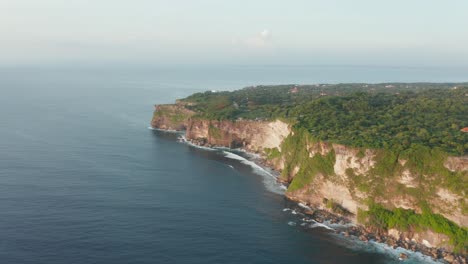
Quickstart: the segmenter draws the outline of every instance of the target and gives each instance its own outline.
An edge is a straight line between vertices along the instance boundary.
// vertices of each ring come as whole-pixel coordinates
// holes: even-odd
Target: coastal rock
[[[404,253],[400,253],[399,258],[399,259],[403,260],[408,259],[408,255],[407,255]]]
[[[448,157],[446,161],[444,162],[444,166],[450,170],[451,171],[468,171],[468,157],[464,156],[465,157]]]
[[[450,263],[453,263],[455,260],[455,258],[453,254],[446,254],[448,255],[444,256],[444,260]]]

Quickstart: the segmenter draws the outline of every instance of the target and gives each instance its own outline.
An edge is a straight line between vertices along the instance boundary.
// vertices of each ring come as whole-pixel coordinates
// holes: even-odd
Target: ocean
[[[113,263],[372,263],[399,263],[398,256],[402,250],[393,250],[381,245],[348,240],[333,234],[323,227],[303,221],[297,206],[284,199],[281,188],[267,172],[242,158],[242,153],[231,154],[225,151],[196,148],[178,140],[181,134],[148,130],[154,104],[172,103],[175,99],[208,90],[231,90],[257,84],[413,81],[467,81],[464,69],[350,67],[312,66],[291,67],[279,66],[229,66],[217,67],[201,66],[113,66],[66,66],[0,67],[0,263]],[[406,263],[423,263],[428,260],[417,254],[411,254]]]

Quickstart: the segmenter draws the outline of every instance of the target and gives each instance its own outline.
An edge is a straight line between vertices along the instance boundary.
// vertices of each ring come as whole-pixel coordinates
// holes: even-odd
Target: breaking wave
[[[184,135],[182,135],[178,137],[178,141],[186,144],[195,148],[211,151],[216,151],[216,149],[208,147],[202,146],[195,144],[188,140],[186,138]]]
[[[183,132],[175,130],[160,129],[156,128],[149,126],[151,127],[146,127],[150,130],[153,130],[158,131],[170,133],[183,133]]]
[[[354,236],[348,237],[343,236],[340,231],[343,231],[355,224],[350,223],[346,224],[334,223],[330,223],[329,221],[325,221],[322,223],[316,221],[310,218],[304,217],[301,219],[297,219],[288,221],[287,224],[291,226],[299,226],[302,228],[313,228],[311,229],[320,228],[334,232],[329,232],[330,235],[335,238],[336,243],[348,248],[358,251],[362,251],[372,253],[384,254],[388,256],[392,259],[389,263],[401,263],[400,254],[404,254],[409,258],[403,261],[406,263],[412,263],[416,264],[423,263],[442,263],[444,262],[437,261],[419,252],[414,252],[410,250],[399,247],[395,249],[385,243],[381,243],[371,240],[367,242],[362,241],[355,237]],[[295,209],[289,208],[283,208],[282,211],[290,213],[292,215],[296,215],[300,214]],[[309,210],[309,207],[298,202],[298,206]]]
[[[334,231],[335,229],[332,228],[325,224],[314,221],[314,223],[313,223],[308,227],[313,228],[319,228],[317,227],[323,228]]]
[[[243,164],[251,167],[254,173],[263,177],[263,182],[267,190],[278,194],[283,195],[287,188],[282,184],[277,182],[277,177],[275,176],[266,169],[260,166],[254,162],[248,159],[228,151],[233,149],[222,147],[213,147],[213,148],[197,145],[186,139],[185,135],[180,135],[177,140],[186,144],[193,147],[209,151],[219,151],[227,158],[231,159],[236,160]],[[250,158],[261,158],[258,154],[249,153],[244,150],[240,149],[236,149],[235,151],[241,152]],[[155,130],[159,130],[161,129],[149,128]],[[170,132],[179,132],[177,131],[167,131]],[[229,165],[229,167],[234,168],[233,166]],[[165,129],[160,131],[166,131]]]
[[[279,194],[284,194],[285,190],[282,184],[278,183],[277,181],[277,177],[276,177],[271,173],[265,169],[254,162],[247,159],[239,155],[226,151],[222,151],[225,157],[231,159],[237,160],[241,163],[250,166],[253,170],[254,173],[259,175],[263,177],[263,182],[266,188],[270,191]]]
[[[384,254],[390,257],[393,261],[387,263],[401,263],[400,254],[405,254],[408,258],[403,263],[412,263],[416,264],[423,263],[445,263],[433,259],[419,252],[414,252],[410,250],[399,247],[394,249],[386,244],[377,242],[372,240],[368,242],[362,241],[356,238],[343,237],[337,234],[332,234],[337,238],[336,241],[340,244],[347,247],[357,251],[362,251],[372,253]]]

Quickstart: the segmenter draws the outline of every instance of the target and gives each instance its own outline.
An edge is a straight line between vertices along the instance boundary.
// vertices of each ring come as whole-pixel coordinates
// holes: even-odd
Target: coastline
[[[396,239],[388,235],[384,231],[365,227],[354,223],[345,217],[322,209],[312,207],[300,200],[289,197],[286,192],[280,194],[287,200],[296,205],[294,211],[297,215],[298,210],[305,217],[306,221],[313,221],[318,225],[323,227],[333,234],[350,241],[359,241],[363,243],[371,243],[389,247],[397,252],[402,250],[407,252],[400,252],[397,259],[402,260],[408,259],[408,254],[415,253],[419,253],[435,262],[442,263],[458,263],[467,264],[466,256],[448,251],[443,248],[430,248],[420,243],[407,239]],[[274,177],[277,183],[282,185],[286,189],[285,182],[280,181],[278,176],[281,172],[274,169],[263,155],[251,152],[243,148],[230,148],[208,144],[204,142],[194,140],[186,139],[182,131],[151,128],[155,130],[173,133],[181,133],[179,140],[191,146],[206,150],[217,150],[238,155],[231,151],[245,153],[247,157],[241,157],[250,162],[263,169],[265,172],[272,171],[271,176]],[[334,228],[329,225],[339,228]]]
[[[416,253],[420,253],[430,258],[435,261],[445,261],[451,263],[467,263],[467,262],[463,255],[453,253],[441,248],[430,248],[420,243],[410,240],[400,239],[396,239],[390,236],[381,230],[367,228],[361,225],[354,223],[345,217],[322,209],[312,207],[303,201],[290,197],[285,193],[284,195],[285,199],[294,203],[297,205],[297,209],[302,213],[318,223],[324,225],[337,225],[344,228],[336,229],[328,229],[339,236],[358,240],[366,243],[373,242],[388,246],[395,250],[399,248],[407,250]],[[268,163],[266,159],[259,154],[256,161],[262,166],[275,171]],[[402,260],[408,258],[407,254],[403,253],[398,257]],[[249,153],[248,151],[244,150],[244,152]],[[278,171],[277,174],[282,173]],[[284,183],[278,180],[278,182]]]

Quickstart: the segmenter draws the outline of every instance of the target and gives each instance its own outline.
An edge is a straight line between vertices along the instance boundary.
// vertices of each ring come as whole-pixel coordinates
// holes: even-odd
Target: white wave
[[[262,174],[270,177],[276,180],[276,177],[262,167],[255,163],[255,162],[248,160],[245,158],[241,156],[235,154],[231,152],[223,151],[223,152],[227,158],[233,159],[241,161],[241,163],[251,166],[252,168],[258,172],[262,173]]]
[[[231,153],[235,154],[236,153],[241,153],[249,158],[252,157],[257,157],[261,158],[261,156],[260,155],[249,151],[243,148],[231,148],[223,146],[216,146],[215,148],[220,150],[224,150]]]
[[[188,140],[186,138],[184,135],[182,135],[177,139],[181,142],[185,143],[190,146],[200,149],[211,151],[215,151],[216,149],[208,147],[202,146],[195,144]]]
[[[317,228],[319,227],[324,228],[330,230],[335,230],[335,229],[331,227],[327,224],[325,223],[321,223],[314,220],[313,219],[304,217],[300,220],[304,222],[304,224],[311,223],[308,227],[313,228]],[[294,211],[291,213],[295,214]]]
[[[225,157],[236,160],[244,161],[248,161],[247,159],[239,155],[235,154],[231,152],[225,151],[222,152],[225,154]]]
[[[415,252],[405,249],[399,247],[394,249],[386,244],[373,241],[364,242],[356,238],[343,237],[342,235],[331,233],[330,234],[340,238],[339,241],[342,241],[343,245],[347,247],[364,251],[386,254],[393,257],[397,262],[401,253],[408,255],[408,262],[415,263],[442,263],[432,259],[431,257],[426,256],[419,252]],[[232,159],[237,160],[244,164],[251,166],[254,170],[254,172],[264,177],[264,182],[267,188],[271,191],[282,195],[287,188],[284,184],[278,184],[275,176],[254,162],[233,153],[229,152],[230,148],[220,147],[211,148],[197,145],[187,140],[183,134],[177,139],[193,147],[210,151],[221,150],[226,157]],[[345,228],[355,225],[353,224],[341,224],[337,223],[333,224],[328,221],[321,223],[311,219],[302,218],[301,226],[304,226],[310,223],[309,228],[324,228],[330,230]],[[235,151],[245,153],[246,156],[253,159],[260,159],[261,157],[257,154],[248,152],[242,149],[235,149]],[[148,129],[153,130],[170,133],[183,133],[183,131],[156,129],[158,128],[148,127]],[[288,208],[283,208],[284,212],[290,211],[294,215],[298,214],[298,211]],[[311,208],[301,203],[297,205],[305,209],[311,209]],[[289,220],[288,225],[296,227],[297,223]],[[234,166],[229,165],[227,165],[232,168]]]
[[[183,133],[183,131],[173,130],[160,129],[156,128],[149,126],[151,127],[147,127],[148,129],[158,131],[170,133]]]
[[[430,257],[423,254],[419,252],[414,252],[410,250],[398,247],[394,249],[394,248],[384,243],[381,243],[374,241],[365,242],[360,240],[357,238],[347,237],[343,237],[342,235],[331,233],[331,235],[337,238],[335,241],[344,246],[355,250],[373,253],[384,254],[388,256],[395,261],[389,263],[400,263],[399,257],[401,253],[403,253],[408,256],[408,260],[404,260],[404,263],[413,263],[417,264],[421,263],[444,263],[435,260]]]
[[[324,224],[332,228],[337,229],[347,229],[351,227],[356,226],[356,224],[352,223],[332,223],[329,221],[324,221]]]
[[[282,185],[278,183],[276,177],[265,169],[254,162],[247,159],[239,155],[227,151],[223,151],[223,155],[224,154],[226,158],[228,158],[240,161],[243,164],[250,166],[253,170],[253,172],[263,177],[263,180],[264,184],[268,190],[273,192],[279,194],[283,195],[285,190],[280,186]]]
[[[285,190],[281,184],[277,183],[277,178],[272,174],[265,169],[258,165],[254,162],[228,151],[224,151],[224,149],[229,150],[229,148],[221,147],[213,147],[213,148],[202,146],[197,145],[186,139],[186,138],[183,134],[177,139],[181,142],[183,142],[193,147],[205,150],[212,151],[216,151],[221,150],[225,157],[228,158],[240,161],[240,162],[253,168],[253,172],[262,176],[264,180],[263,179],[264,184],[269,191],[279,194],[283,195]]]
[[[226,147],[219,146],[215,146],[212,148],[219,150],[232,151],[233,149]]]
[[[401,260],[399,257],[401,253],[402,253],[408,256],[408,259],[404,262],[411,263],[442,263],[434,259],[419,252],[414,252],[410,250],[398,247],[395,249],[391,247],[386,244],[373,241],[369,241],[368,243],[362,242],[366,244],[363,250],[373,252],[382,253],[390,256],[396,259]]]
[[[270,191],[278,194],[283,195],[286,189],[283,185],[277,182],[277,178],[271,173],[265,169],[254,162],[247,159],[243,157],[228,151],[224,151],[223,149],[230,150],[229,148],[221,147],[213,147],[213,148],[201,146],[195,144],[186,139],[186,138],[183,134],[177,139],[181,142],[183,142],[193,147],[205,150],[211,151],[215,151],[222,150],[222,152],[226,158],[237,160],[246,165],[250,166],[253,170],[253,172],[263,177],[263,181],[266,188]],[[247,153],[249,152],[244,152]]]
[[[323,228],[334,231],[336,229],[334,229],[330,227],[325,224],[317,222],[314,223],[309,226],[311,228],[319,228],[317,227]]]
[[[304,204],[299,202],[298,205],[299,206],[305,209],[312,210],[310,207]]]
[[[231,168],[233,169],[235,168],[231,165],[227,165]]]

